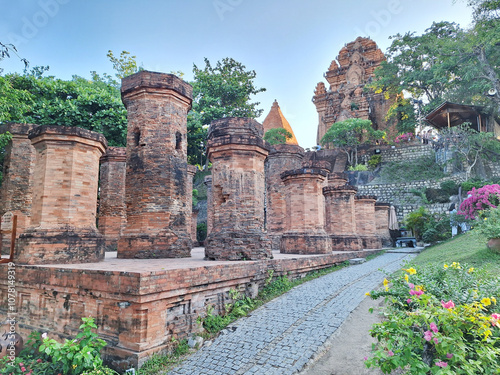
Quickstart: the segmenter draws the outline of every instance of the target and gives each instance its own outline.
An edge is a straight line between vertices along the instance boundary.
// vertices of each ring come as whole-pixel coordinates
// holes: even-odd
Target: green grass
[[[480,239],[470,232],[459,236],[428,248],[418,255],[412,262],[417,265],[436,264],[449,264],[453,262],[457,262],[466,264],[475,268],[485,268],[487,272],[493,276],[497,276],[500,269],[500,254],[493,252],[486,247],[486,239]]]
[[[177,342],[173,350],[170,354],[164,355],[156,353],[152,355],[142,367],[138,370],[137,375],[152,375],[165,374],[172,369],[182,362],[186,356],[189,352],[189,347],[186,340],[182,340]]]

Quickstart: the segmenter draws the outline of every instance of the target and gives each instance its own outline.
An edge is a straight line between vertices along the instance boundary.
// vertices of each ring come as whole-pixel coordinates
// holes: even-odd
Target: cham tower
[[[264,134],[269,130],[275,128],[282,128],[288,131],[293,136],[289,139],[287,139],[286,144],[295,145],[299,145],[293,131],[289,123],[284,116],[279,106],[277,101],[275,100],[272,105],[271,109],[269,113],[266,117],[263,123],[264,130]]]
[[[385,56],[372,39],[359,37],[354,41],[347,44],[341,49],[336,59],[332,61],[325,77],[329,84],[329,88],[322,82],[318,83],[315,90],[313,100],[317,110],[319,119],[317,135],[318,144],[325,133],[334,123],[351,118],[371,119],[374,129],[385,131],[389,134],[395,133],[395,128],[386,122],[385,117],[388,110],[395,98],[385,99],[383,93],[376,93],[364,87],[373,80],[375,69],[385,60]]]

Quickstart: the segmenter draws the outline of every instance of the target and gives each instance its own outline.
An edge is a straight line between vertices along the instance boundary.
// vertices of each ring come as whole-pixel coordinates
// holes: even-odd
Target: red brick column
[[[0,214],[1,224],[0,239],[1,253],[6,254],[10,253],[12,226],[12,216],[18,215],[17,226],[17,237],[26,229],[29,224],[32,204],[33,170],[35,163],[36,152],[28,137],[28,132],[38,126],[33,124],[26,124],[8,123],[0,126],[0,133],[9,132],[12,136],[12,141],[6,146],[3,171],[3,179],[0,191]]]
[[[118,258],[166,258],[189,257],[191,248],[191,191],[188,191],[187,136],[187,113],[190,109],[192,100],[192,87],[175,75],[142,71],[122,79],[122,100],[127,108],[128,116],[126,189],[127,224],[118,242]]]
[[[213,225],[214,215],[213,206],[212,185],[212,177],[211,175],[204,177],[204,183],[207,189],[207,238],[210,233],[211,233]]]
[[[272,250],[279,250],[281,235],[286,229],[286,189],[281,177],[281,173],[290,170],[294,170],[300,168],[305,154],[303,148],[297,145],[282,144],[272,146],[265,165],[266,177],[267,200],[266,213],[266,227],[272,246]]]
[[[250,260],[271,258],[272,254],[269,240],[264,233],[264,216],[265,182],[264,163],[268,151],[262,138],[263,134],[263,126],[254,120],[247,118],[225,118],[212,122],[208,136],[208,156],[212,164],[212,204],[213,221],[210,233],[207,238],[205,252],[206,258],[220,260]]]
[[[363,243],[363,247],[366,249],[378,249],[382,248],[382,244],[381,240],[377,235],[376,227],[375,208],[376,197],[369,195],[355,196],[355,206],[356,230]]]
[[[104,258],[104,243],[102,235],[97,231],[96,224],[97,194],[99,170],[99,160],[106,150],[107,143],[103,135],[88,130],[74,127],[50,126],[41,126],[30,131],[29,136],[37,153],[34,175],[33,202],[30,228],[20,235],[16,248],[16,260],[22,264],[41,264],[95,262]]]
[[[387,247],[392,247],[392,241],[391,236],[389,230],[389,211],[390,207],[389,203],[377,202],[375,204],[376,232],[376,235],[380,238],[382,242],[382,246]]]
[[[126,149],[123,147],[110,147],[106,150],[106,154],[101,157],[100,164],[100,193],[98,223],[99,232],[104,235],[106,251],[116,251],[118,240],[126,224],[125,189],[126,157]]]
[[[280,253],[299,254],[327,254],[332,252],[331,241],[325,230],[325,213],[324,198],[322,192],[323,185],[327,175],[327,170],[323,168],[312,167],[304,168],[284,172],[281,177],[286,187],[286,232],[281,236]]]
[[[196,213],[193,209],[192,190],[193,192],[193,180],[195,175],[198,170],[196,166],[192,165],[188,165],[187,168],[188,177],[187,180],[187,185],[186,189],[189,195],[188,200],[189,200],[188,205],[190,205],[192,210],[191,215],[189,218],[189,222],[190,236],[192,243],[196,242],[197,210]]]
[[[347,180],[339,177],[339,175],[329,174],[329,185],[323,188],[323,193],[325,197],[326,213],[326,232],[331,236],[333,250],[342,251],[362,250],[362,241],[356,234],[356,228],[355,205],[354,197],[358,189],[354,186],[346,185]]]

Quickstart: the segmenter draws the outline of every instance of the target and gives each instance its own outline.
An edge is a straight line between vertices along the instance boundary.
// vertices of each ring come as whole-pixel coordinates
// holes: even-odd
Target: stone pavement
[[[327,340],[365,297],[365,293],[377,287],[383,280],[386,272],[391,273],[396,271],[408,260],[412,259],[414,255],[406,253],[387,253],[362,264],[350,266],[303,284],[263,306],[229,326],[225,333],[216,338],[212,345],[204,347],[184,361],[180,366],[168,373],[172,375],[238,375],[242,374],[273,375],[296,374],[320,351]]]

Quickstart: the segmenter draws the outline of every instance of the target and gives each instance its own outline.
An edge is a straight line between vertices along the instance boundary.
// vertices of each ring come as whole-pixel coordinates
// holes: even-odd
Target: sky
[[[436,21],[453,21],[466,28],[471,23],[471,9],[467,7],[465,0],[275,0],[0,0],[0,43],[14,43],[20,56],[29,60],[31,66],[49,65],[49,74],[62,79],[70,79],[74,74],[90,79],[90,72],[115,74],[106,54],[111,49],[117,57],[123,49],[132,53],[144,69],[160,72],[182,71],[187,82],[193,78],[193,63],[203,69],[205,56],[213,63],[226,57],[233,58],[257,73],[255,84],[267,90],[252,98],[264,112],[258,121],[263,122],[275,99],[292,127],[300,145],[305,148],[315,146],[318,120],[316,109],[311,100],[317,83],[326,81],[323,76],[342,47],[360,36],[372,38],[385,53],[391,42],[390,36],[411,31],[421,34]],[[4,72],[22,72],[24,66],[16,56],[0,62]]]

